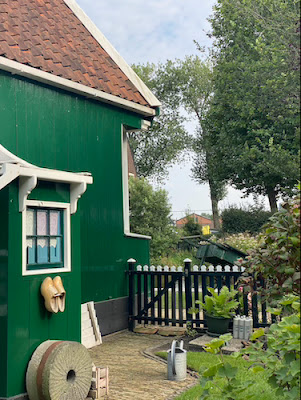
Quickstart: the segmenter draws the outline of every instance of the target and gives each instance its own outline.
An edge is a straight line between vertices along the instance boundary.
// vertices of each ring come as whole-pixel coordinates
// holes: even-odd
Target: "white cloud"
[[[210,25],[207,19],[211,14],[215,0],[150,0],[146,1],[140,0],[76,0],[86,13],[122,56],[129,64],[164,61],[168,59],[183,58],[187,55],[199,54],[193,41],[197,41],[200,45],[210,46],[210,40],[206,34],[210,29]],[[188,208],[192,210],[210,210],[211,206],[208,185],[199,185],[190,179],[190,173],[191,164],[177,165],[170,169],[170,176],[164,187],[168,190],[173,211],[184,211]],[[220,204],[221,210],[231,204],[254,204],[252,198],[241,199],[241,192],[230,188],[227,196]],[[180,218],[180,213],[175,213],[173,217]],[[193,125],[188,128],[193,131]]]
[[[103,33],[111,42],[126,60],[129,63],[165,61],[167,59],[182,58],[186,55],[198,52],[193,42],[194,38],[202,44],[211,44],[204,31],[209,31],[209,23],[205,20],[211,12],[214,0],[209,0],[201,2],[196,0],[150,0],[146,2],[139,0],[103,0],[99,1],[87,0],[78,0],[78,3]]]

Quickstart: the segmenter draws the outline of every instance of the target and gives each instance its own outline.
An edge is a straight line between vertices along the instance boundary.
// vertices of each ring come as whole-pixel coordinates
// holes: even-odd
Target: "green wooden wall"
[[[135,128],[141,128],[141,118],[135,114],[40,84],[0,71],[0,143],[10,151],[29,162],[39,166],[75,172],[88,171],[92,173],[94,182],[80,200],[78,213],[71,217],[72,255],[72,272],[61,274],[67,293],[66,313],[51,315],[45,311],[40,294],[40,287],[45,275],[22,277],[21,254],[21,214],[18,209],[18,187],[16,181],[0,193],[0,396],[7,397],[25,392],[24,380],[27,364],[35,348],[46,339],[80,340],[80,302],[100,301],[122,297],[128,295],[128,285],[126,271],[128,258],[134,257],[141,263],[149,263],[149,244],[148,240],[124,237],[123,230],[122,171],[121,164],[121,133],[123,124]],[[49,188],[40,185],[30,195],[31,199],[67,201],[65,197],[67,189],[60,186]],[[5,313],[8,305],[9,313]]]
[[[94,184],[90,185],[80,201],[81,205],[81,243],[82,265],[82,301],[101,301],[128,295],[125,271],[127,258],[134,257],[142,263],[148,263],[149,242],[141,239],[123,237],[123,216],[121,150],[121,136],[122,124],[135,128],[141,128],[141,116],[121,109],[22,79],[0,71],[0,98],[1,144],[15,154],[36,165],[75,172],[88,171],[93,174]]]
[[[7,187],[0,191],[0,397],[6,393],[7,387],[7,325],[8,297],[8,221],[9,188]]]

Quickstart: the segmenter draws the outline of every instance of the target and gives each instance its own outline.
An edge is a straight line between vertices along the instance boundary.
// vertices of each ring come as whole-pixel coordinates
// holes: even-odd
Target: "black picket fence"
[[[202,310],[191,312],[192,307],[197,309],[196,300],[204,301],[204,297],[208,292],[208,287],[214,288],[219,292],[222,287],[226,286],[230,289],[239,289],[237,280],[243,271],[239,266],[192,266],[189,259],[184,260],[184,267],[141,266],[136,264],[136,260],[130,259],[128,263],[129,283],[129,329],[133,331],[136,321],[140,324],[152,324],[168,326],[185,326],[188,322],[192,328],[206,328],[206,323]],[[268,326],[274,319],[266,310],[266,305],[258,294],[247,294],[239,291],[237,298],[241,302],[236,314],[252,316],[254,328]]]

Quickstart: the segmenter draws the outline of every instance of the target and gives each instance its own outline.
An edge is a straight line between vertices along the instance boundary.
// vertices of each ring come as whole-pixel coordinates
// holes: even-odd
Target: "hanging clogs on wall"
[[[52,281],[52,277],[46,277],[43,282],[41,286],[41,293],[44,298],[45,302],[44,303],[47,310],[52,313],[56,313],[59,311],[64,313],[65,307],[65,303],[66,293],[60,276],[56,276]]]

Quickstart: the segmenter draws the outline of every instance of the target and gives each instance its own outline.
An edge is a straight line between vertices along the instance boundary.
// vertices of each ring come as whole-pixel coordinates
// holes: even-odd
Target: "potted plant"
[[[205,318],[207,323],[208,329],[208,334],[212,336],[218,336],[222,334],[227,333],[229,326],[230,321],[235,314],[235,310],[238,308],[239,302],[234,299],[238,292],[239,291],[235,290],[228,291],[230,290],[225,286],[223,286],[218,295],[214,288],[207,288],[211,295],[205,295],[205,304],[200,301],[195,301],[205,312]]]

